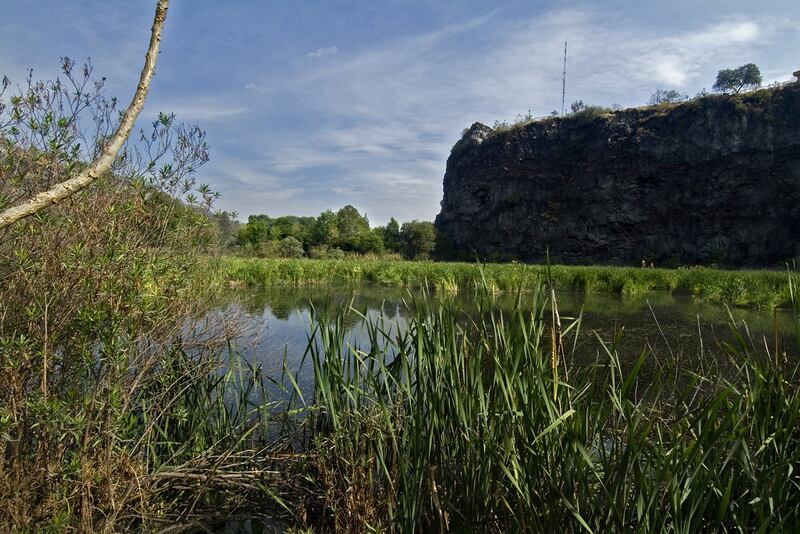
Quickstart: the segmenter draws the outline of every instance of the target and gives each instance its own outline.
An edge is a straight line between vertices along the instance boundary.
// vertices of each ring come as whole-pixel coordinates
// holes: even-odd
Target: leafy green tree
[[[338,236],[338,241],[337,245],[345,251],[362,251],[360,245],[364,235],[370,232],[369,222],[366,216],[362,216],[353,205],[347,205],[336,213]]]
[[[679,92],[673,89],[666,90],[662,89],[658,89],[650,98],[649,103],[650,105],[669,104],[676,104],[688,100],[688,95]]]
[[[432,222],[415,220],[403,224],[401,228],[401,238],[403,246],[404,255],[410,259],[420,259],[429,257],[436,245],[436,231]]]
[[[224,246],[229,244],[235,240],[240,226],[239,222],[236,221],[237,213],[219,210],[214,213],[212,219],[217,225],[220,244]]]
[[[324,245],[328,247],[334,247],[338,242],[339,238],[339,234],[337,216],[332,210],[326,210],[317,217],[311,233],[311,239],[312,245]]]
[[[713,88],[717,91],[728,93],[738,94],[744,89],[754,89],[760,86],[762,82],[762,77],[759,69],[754,63],[749,63],[734,69],[724,69],[719,71]]]
[[[236,240],[237,244],[244,246],[249,243],[254,246],[268,239],[268,231],[267,224],[261,219],[250,216],[248,223],[241,227],[238,232]]]
[[[359,240],[358,248],[358,252],[379,254],[384,251],[383,230],[382,228],[376,228],[366,232],[362,233]]]
[[[289,236],[279,240],[277,247],[277,251],[280,256],[286,258],[296,258],[304,256],[304,249],[302,243],[294,237]]]
[[[316,219],[312,217],[282,216],[272,220],[270,227],[270,239],[279,240],[288,237],[293,237],[302,243],[308,243],[311,236]]]
[[[384,248],[388,251],[395,252],[399,252],[401,248],[401,244],[400,225],[393,216],[387,225],[383,229],[383,236]]]

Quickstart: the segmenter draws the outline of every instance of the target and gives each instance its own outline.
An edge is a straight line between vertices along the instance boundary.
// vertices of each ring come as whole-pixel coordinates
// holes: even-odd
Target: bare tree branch
[[[128,138],[136,120],[144,105],[154,71],[161,40],[161,34],[167,13],[169,0],[158,0],[151,32],[150,42],[136,91],[116,130],[95,159],[82,171],[74,177],[57,184],[48,190],[37,194],[28,200],[5,210],[0,215],[0,230],[51,205],[56,204],[88,186],[109,170],[117,154]]]

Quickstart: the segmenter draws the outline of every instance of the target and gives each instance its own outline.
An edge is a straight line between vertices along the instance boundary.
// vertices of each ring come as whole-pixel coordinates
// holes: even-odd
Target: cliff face
[[[545,120],[499,132],[479,123],[474,124],[454,146],[447,163],[441,212],[435,224],[451,247],[451,256],[500,260],[544,261],[548,246],[552,262],[638,264],[643,260],[661,265],[717,263],[730,266],[777,265],[800,254],[800,82],[786,87],[736,96],[715,95],[669,108],[630,109],[593,117],[570,117]]]

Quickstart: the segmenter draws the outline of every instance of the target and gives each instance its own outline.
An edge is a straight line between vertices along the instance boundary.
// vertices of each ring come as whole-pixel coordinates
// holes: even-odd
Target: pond
[[[779,354],[779,359],[798,360],[796,320],[792,311],[728,308],[703,302],[688,296],[652,293],[630,298],[594,293],[560,292],[557,296],[563,327],[567,328],[580,316],[580,328],[571,328],[564,337],[572,365],[589,365],[598,359],[606,360],[601,341],[609,342],[621,333],[617,349],[623,366],[630,366],[644,350],[648,356],[640,376],[645,382],[657,367],[677,362],[688,367],[718,365],[714,368],[705,367],[701,370],[707,377],[731,364],[723,346],[737,343],[732,331],[732,324],[741,332],[746,343],[759,354]],[[304,398],[311,399],[314,394],[313,366],[304,357],[312,324],[312,310],[335,313],[348,308],[353,310],[344,322],[347,330],[346,339],[351,345],[366,349],[370,345],[365,322],[383,317],[389,327],[396,331],[406,328],[407,303],[414,299],[428,299],[456,306],[469,315],[476,310],[476,296],[468,292],[443,295],[426,295],[419,291],[360,284],[354,287],[295,287],[277,286],[261,290],[240,289],[225,296],[208,316],[206,326],[238,333],[237,347],[245,358],[260,365],[267,375],[275,378],[287,371],[293,373]],[[255,520],[231,521],[218,531],[228,533],[283,532],[285,525],[279,521],[263,523]],[[523,306],[533,310],[537,304],[533,293],[514,294],[500,293],[493,297],[492,305],[503,312],[514,309],[518,296]],[[277,387],[271,394],[273,401],[289,394]]]
[[[580,324],[566,333],[564,340],[568,357],[574,365],[588,364],[606,357],[600,340],[610,343],[621,332],[617,350],[623,365],[632,364],[644,350],[648,353],[647,366],[654,367],[673,361],[692,368],[693,361],[705,366],[708,361],[726,364],[724,343],[737,344],[731,328],[734,323],[748,345],[758,354],[777,354],[780,359],[796,360],[798,353],[796,322],[792,311],[731,308],[707,303],[685,296],[655,292],[633,297],[593,293],[559,292],[557,299],[564,329],[580,316]],[[313,390],[313,370],[311,365],[302,363],[312,325],[311,310],[334,312],[349,307],[358,312],[348,314],[346,341],[363,349],[369,346],[364,316],[371,319],[383,317],[394,330],[405,328],[407,309],[405,303],[415,299],[443,299],[468,313],[475,309],[475,296],[467,291],[452,295],[426,295],[419,291],[360,284],[354,287],[294,287],[278,286],[259,290],[241,289],[227,295],[210,316],[218,324],[223,316],[245,334],[238,336],[238,347],[248,360],[258,362],[269,376],[278,376],[284,369],[296,373],[298,385],[305,395]],[[517,294],[501,293],[493,297],[493,305],[501,311],[513,308]],[[521,293],[522,305],[533,309],[536,304],[533,293]]]

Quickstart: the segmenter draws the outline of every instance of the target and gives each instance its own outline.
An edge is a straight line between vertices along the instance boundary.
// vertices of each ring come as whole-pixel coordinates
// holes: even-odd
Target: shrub
[[[297,239],[291,236],[280,240],[277,244],[276,249],[279,256],[285,258],[298,258],[304,256],[304,250],[301,242]]]

